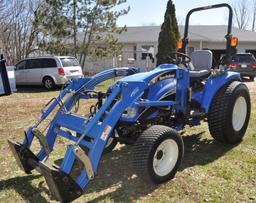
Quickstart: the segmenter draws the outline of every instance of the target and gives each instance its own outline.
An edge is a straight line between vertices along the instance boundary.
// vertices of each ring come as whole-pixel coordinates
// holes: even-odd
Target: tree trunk
[[[85,44],[87,35],[88,33],[88,25],[84,32],[84,36],[82,44],[82,46]],[[81,65],[83,58],[83,54],[84,54],[81,50],[80,55],[79,62]]]
[[[253,0],[253,4],[252,19],[252,31],[254,32],[255,31],[256,21],[256,0]]]
[[[74,44],[74,48],[73,46],[74,52],[74,56],[77,57],[77,30],[76,19],[76,15],[77,1],[75,0],[73,0],[73,30],[74,34],[73,32],[74,38],[73,36],[74,40],[73,38],[74,42],[73,42]]]

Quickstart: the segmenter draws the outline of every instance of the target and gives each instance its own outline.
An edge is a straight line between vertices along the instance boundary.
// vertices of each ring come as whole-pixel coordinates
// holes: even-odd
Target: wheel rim
[[[48,80],[45,80],[45,86],[47,89],[51,89],[53,84],[51,80],[50,79],[46,79]]]
[[[158,176],[165,176],[169,174],[173,169],[175,166],[178,159],[178,156],[179,152],[177,143],[174,140],[170,139],[166,139],[168,140],[163,141],[157,148],[154,155],[153,164],[153,168],[155,172]]]
[[[241,130],[244,125],[246,119],[247,111],[247,105],[246,101],[244,97],[240,96],[241,97],[238,97],[234,105],[232,116],[232,123],[234,130],[238,131]]]

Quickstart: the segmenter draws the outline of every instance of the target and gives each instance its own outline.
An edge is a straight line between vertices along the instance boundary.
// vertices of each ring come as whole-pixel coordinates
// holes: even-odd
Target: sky
[[[117,24],[120,26],[126,25],[129,26],[155,25],[159,25],[163,23],[164,16],[165,10],[166,12],[166,7],[168,0],[127,0],[127,2],[121,6],[130,6],[131,8],[130,12],[126,15],[119,18]],[[192,14],[190,20],[191,24],[202,25],[227,25],[227,19],[228,13],[226,8],[221,8],[219,9],[215,9],[206,11],[202,11],[197,13]],[[176,8],[176,15],[177,19],[180,24],[184,24],[185,19],[186,15],[192,8],[204,6],[221,3],[229,3],[229,0],[172,0]]]

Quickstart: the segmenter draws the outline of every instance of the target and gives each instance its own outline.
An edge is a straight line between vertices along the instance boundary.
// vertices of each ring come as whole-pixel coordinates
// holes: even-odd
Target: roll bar
[[[220,8],[224,7],[228,8],[229,12],[228,25],[227,33],[225,37],[226,39],[226,60],[229,60],[231,56],[232,52],[232,48],[230,44],[232,36],[231,32],[232,28],[233,11],[231,6],[230,5],[225,3],[220,3],[222,4],[218,4],[207,6],[195,8],[189,11],[186,17],[185,28],[184,33],[184,37],[182,41],[182,47],[180,51],[184,53],[186,52],[186,47],[188,43],[189,37],[188,39],[188,34],[189,22],[191,14],[195,12],[212,9]]]

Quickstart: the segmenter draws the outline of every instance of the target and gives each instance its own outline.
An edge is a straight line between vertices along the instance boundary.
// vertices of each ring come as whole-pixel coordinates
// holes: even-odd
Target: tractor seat
[[[211,51],[209,50],[198,50],[200,51],[196,51],[192,52],[191,56],[192,64],[190,68],[190,79],[191,81],[200,80],[206,79],[210,74],[212,65],[212,61],[213,55]]]

